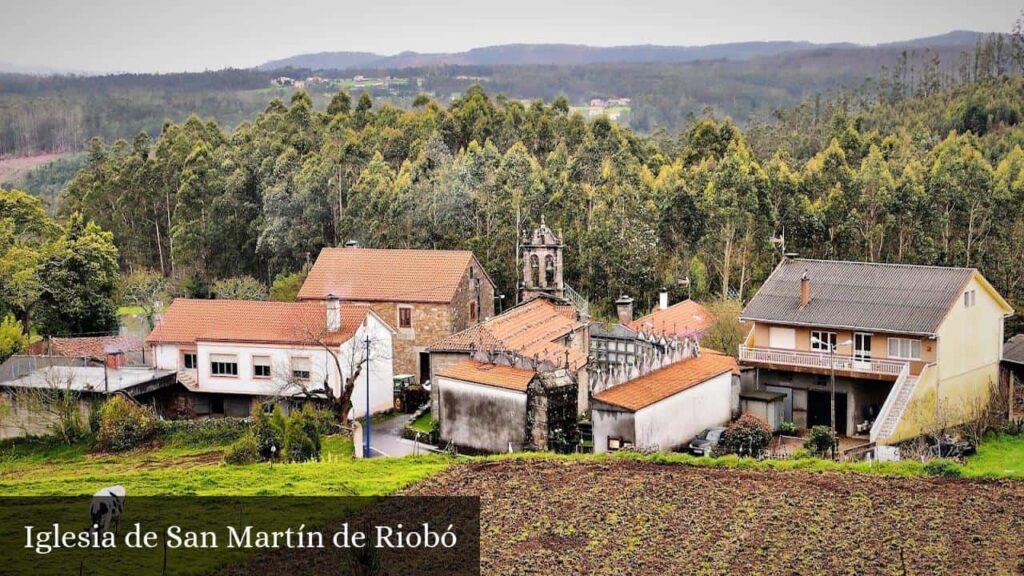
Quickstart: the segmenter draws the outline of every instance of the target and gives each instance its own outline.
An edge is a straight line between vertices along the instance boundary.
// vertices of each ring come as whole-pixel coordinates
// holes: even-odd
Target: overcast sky
[[[909,39],[961,29],[980,31],[1008,31],[1024,3],[1020,0],[747,0],[743,1],[633,0],[359,0],[0,0],[0,61],[25,67],[91,71],[185,71],[253,66],[269,60],[302,53],[328,51],[364,51],[392,54],[403,51],[450,52],[503,43],[573,43],[603,46],[634,44],[696,45],[755,40],[847,41],[868,44]]]

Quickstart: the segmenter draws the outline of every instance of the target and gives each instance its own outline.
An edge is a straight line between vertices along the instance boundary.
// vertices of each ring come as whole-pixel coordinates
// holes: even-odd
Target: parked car
[[[696,455],[711,455],[713,449],[719,442],[722,436],[725,431],[725,427],[712,427],[703,431],[689,443],[689,450]]]

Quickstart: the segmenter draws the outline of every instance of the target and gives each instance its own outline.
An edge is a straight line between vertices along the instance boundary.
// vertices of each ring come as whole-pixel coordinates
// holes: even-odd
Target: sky
[[[761,40],[796,40],[872,44],[910,39],[958,30],[1007,32],[1024,5],[1021,0],[740,0],[613,0],[273,0],[0,0],[0,62],[28,69],[97,72],[172,72],[255,66],[266,61],[304,53],[330,51],[364,51],[389,55],[408,50],[420,52],[455,52],[483,46],[510,43],[566,43],[605,46],[636,44],[698,45]]]

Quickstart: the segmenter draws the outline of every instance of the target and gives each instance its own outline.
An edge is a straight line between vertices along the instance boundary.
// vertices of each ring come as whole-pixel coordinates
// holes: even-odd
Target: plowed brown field
[[[924,575],[967,574],[1024,574],[1024,482],[888,477],[858,474],[729,470],[613,460],[594,461],[524,459],[458,465],[404,491],[412,495],[481,495],[482,574],[747,574],[901,574]]]

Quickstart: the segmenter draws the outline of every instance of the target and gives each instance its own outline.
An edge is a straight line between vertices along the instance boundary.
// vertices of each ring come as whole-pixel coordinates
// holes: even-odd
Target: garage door
[[[769,345],[771,348],[786,349],[796,349],[796,338],[795,329],[791,328],[774,327],[770,327],[769,336]]]

